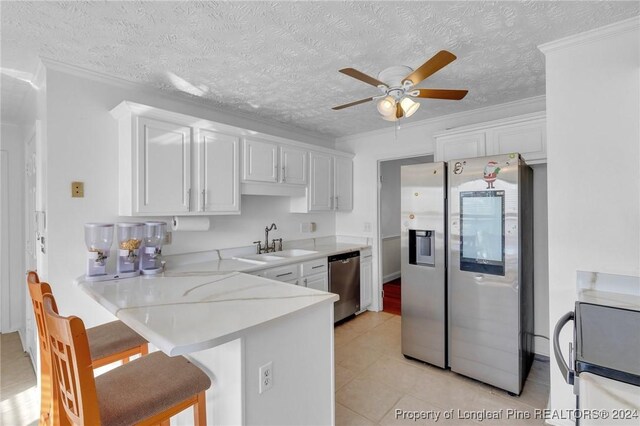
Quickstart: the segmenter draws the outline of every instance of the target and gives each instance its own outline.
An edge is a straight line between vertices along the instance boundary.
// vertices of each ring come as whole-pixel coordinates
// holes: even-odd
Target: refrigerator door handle
[[[554,330],[553,341],[553,348],[556,361],[561,372],[564,378],[567,383],[573,385],[575,372],[571,369],[570,369],[565,360],[560,349],[559,338],[560,332],[569,321],[574,321],[574,313],[575,312],[571,311],[562,316],[555,326]]]

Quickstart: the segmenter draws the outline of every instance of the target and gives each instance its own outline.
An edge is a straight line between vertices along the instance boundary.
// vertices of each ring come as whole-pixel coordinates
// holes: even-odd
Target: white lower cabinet
[[[372,303],[373,282],[372,277],[372,251],[369,249],[360,251],[360,286],[361,306],[361,310],[366,310]]]
[[[306,277],[303,278],[303,283],[306,287],[327,292],[328,292],[328,278],[327,273],[321,273],[323,274],[318,274]]]
[[[296,285],[299,285],[324,291],[328,291],[328,278],[327,257],[321,258],[274,268],[267,269],[254,272],[251,274]]]

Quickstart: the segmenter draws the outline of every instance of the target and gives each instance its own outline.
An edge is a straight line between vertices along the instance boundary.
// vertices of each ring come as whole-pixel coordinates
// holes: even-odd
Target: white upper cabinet
[[[543,117],[526,122],[502,126],[487,130],[488,140],[488,144],[487,149],[488,155],[501,154],[516,152],[520,153],[525,160],[530,163],[539,162],[539,160],[546,160],[546,121]]]
[[[137,121],[137,162],[134,166],[137,184],[133,196],[133,200],[136,213],[147,214],[157,214],[168,213],[175,214],[188,212],[190,208],[191,186],[191,128],[167,122],[140,117]]]
[[[349,158],[336,156],[334,159],[334,201],[334,209],[340,211],[351,211],[353,208],[353,161]]]
[[[279,180],[278,143],[246,138],[244,141],[244,150],[243,181],[268,182],[275,183]]]
[[[234,136],[219,133],[203,129],[199,129],[199,145],[198,149],[199,157],[198,165],[199,165],[198,205],[201,212],[221,213],[240,213],[239,159],[239,138]]]
[[[353,194],[352,185],[352,161],[348,154],[270,135],[210,121],[127,101],[123,101],[110,112],[118,120],[119,128],[119,177],[119,216],[160,216],[227,215],[241,213],[241,195],[260,195],[285,196],[291,199],[291,212],[303,213],[314,211],[351,210]]]
[[[282,145],[280,148],[280,180],[282,183],[293,184],[306,185],[308,181],[308,172],[307,165],[308,151],[297,148]]]
[[[325,211],[333,210],[340,211],[349,211],[353,209],[353,163],[352,158],[311,151],[310,156],[310,178],[306,203],[300,203],[292,202],[292,212]]]
[[[310,152],[310,172],[308,208],[309,211],[325,211],[334,209],[333,178],[333,155],[316,152]]]
[[[447,161],[455,159],[473,158],[486,155],[485,136],[484,132],[472,133],[438,137],[436,140],[436,150],[435,161]]]
[[[458,128],[449,130],[436,135],[435,161],[447,161],[456,159],[471,158],[488,155],[494,155],[510,153],[520,153],[525,161],[531,164],[546,162],[546,121],[544,112],[540,112]]]

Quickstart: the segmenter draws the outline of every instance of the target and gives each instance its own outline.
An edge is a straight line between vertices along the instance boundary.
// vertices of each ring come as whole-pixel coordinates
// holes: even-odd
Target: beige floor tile
[[[369,346],[364,345],[357,340],[335,348],[335,363],[349,369],[355,373],[358,373],[364,370],[380,358],[382,354],[374,350]]]
[[[365,378],[373,380],[392,387],[404,393],[409,392],[416,384],[420,380],[426,380],[425,373],[418,369],[412,366],[395,359],[389,357],[383,356],[359,375],[360,378]]]
[[[408,395],[405,395],[390,409],[380,422],[380,426],[411,425],[420,425],[437,423],[441,424],[443,411],[441,408]]]
[[[344,327],[337,327],[334,332],[334,343],[335,347],[341,346],[352,341],[361,335],[360,333],[357,333]]]
[[[1,379],[0,396],[0,425],[27,425],[36,424],[39,417],[39,392],[36,386],[36,376],[29,358],[22,348],[18,332],[0,335],[0,375]]]
[[[347,368],[340,365],[335,365],[335,387],[336,391],[339,390],[343,386],[348,383],[356,377],[355,373]]]
[[[445,409],[455,409],[466,406],[480,395],[482,391],[480,387],[469,381],[453,373],[443,374],[434,370],[425,370],[424,379],[417,381],[416,385],[408,393],[419,399],[441,407]]]
[[[372,329],[388,320],[395,316],[389,313],[381,312],[365,312],[346,322],[340,326],[345,327],[351,331],[359,333],[363,333]]]
[[[373,380],[356,378],[341,388],[336,395],[336,401],[355,412],[366,417],[370,420],[377,422],[394,406],[403,395],[401,392]]]
[[[338,426],[372,426],[376,424],[367,419],[352,411],[340,404],[336,402],[335,425]]]

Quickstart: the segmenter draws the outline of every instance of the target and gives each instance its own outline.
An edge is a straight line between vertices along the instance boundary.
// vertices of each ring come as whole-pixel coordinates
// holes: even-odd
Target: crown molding
[[[542,107],[538,110],[545,111],[546,99],[545,95],[542,95],[495,105],[460,112],[416,121],[401,125],[401,129],[411,128],[415,127],[428,126],[452,120],[467,118],[486,113],[508,111],[520,107],[528,107],[526,106]],[[393,134],[396,130],[392,127],[354,134],[342,137],[336,138],[336,145],[352,140],[364,138],[368,136],[374,136],[388,133]]]
[[[591,43],[613,36],[625,33],[631,31],[635,31],[640,30],[640,16],[636,16],[627,19],[601,27],[559,39],[554,41],[539,45],[538,48],[542,53],[546,54],[569,47],[584,44]]]
[[[205,108],[223,117],[246,121],[250,123],[258,123],[269,128],[282,132],[285,138],[293,138],[297,135],[305,137],[324,146],[332,146],[334,142],[334,137],[306,130],[298,127],[264,119],[264,118],[238,111],[222,110],[203,99],[191,97],[184,95],[168,93],[148,84],[134,82],[109,74],[84,68],[59,61],[49,58],[39,57],[45,68],[82,78],[130,90],[139,90],[151,93],[169,100],[194,105],[198,107]],[[252,129],[261,132],[265,130]]]

